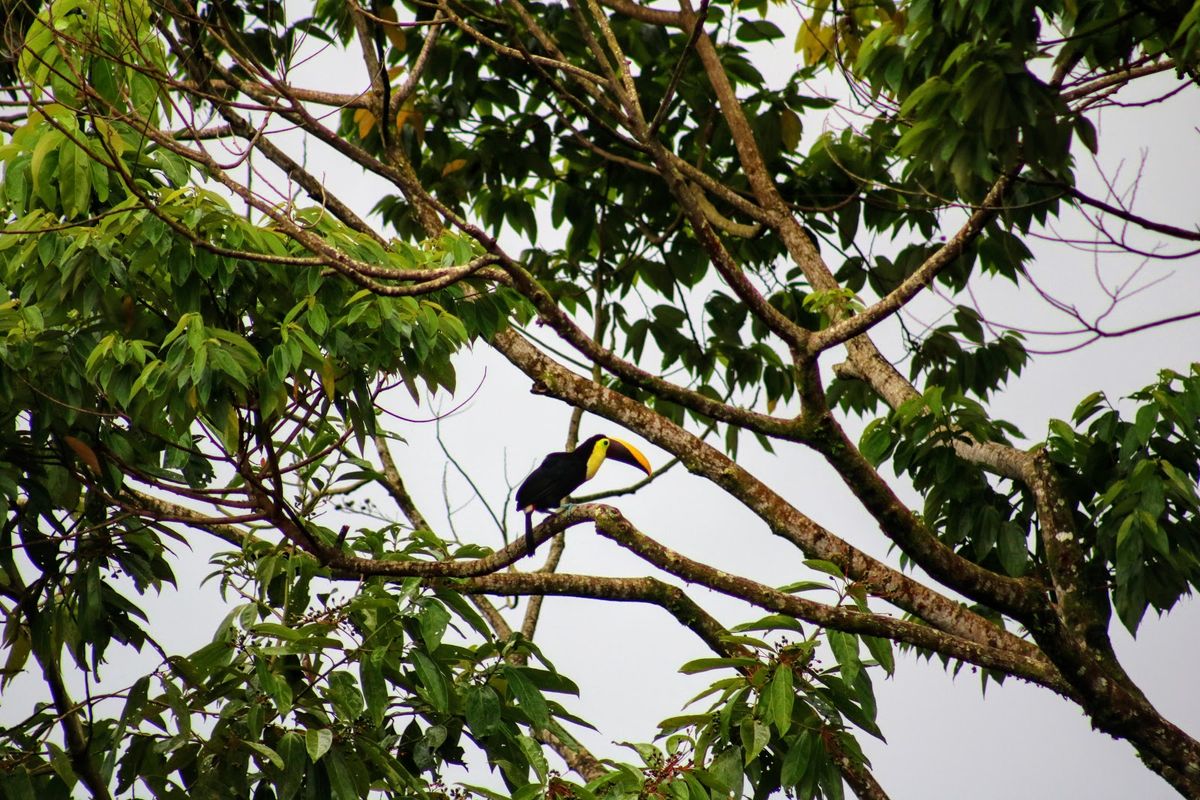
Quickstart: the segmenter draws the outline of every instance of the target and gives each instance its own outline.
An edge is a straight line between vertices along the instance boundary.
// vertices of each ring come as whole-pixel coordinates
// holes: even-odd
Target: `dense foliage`
[[[1124,410],[1086,386],[1073,419],[1049,421],[1045,442],[1029,442],[988,404],[1033,358],[1020,332],[996,328],[969,301],[973,281],[1023,281],[1046,224],[1081,207],[1183,243],[1200,237],[1078,189],[1077,160],[1101,140],[1092,118],[1125,84],[1166,72],[1195,97],[1200,6],[1120,0],[879,0],[852,5],[709,1],[661,10],[621,0],[320,3],[300,14],[278,2],[56,0],[11,5],[0,72],[10,114],[0,119],[0,587],[5,683],[39,668],[47,691],[29,717],[0,730],[0,797],[304,797],[673,798],[884,796],[856,737],[879,736],[872,680],[893,670],[896,645],[981,668],[986,680],[1017,676],[1067,697],[1186,797],[1200,797],[1200,745],[1162,717],[1123,670],[1108,639],[1111,614],[1134,633],[1147,610],[1167,611],[1200,584],[1200,372],[1165,372]],[[469,343],[496,348],[544,393],[641,434],[745,507],[800,552],[809,577],[780,588],[672,553],[608,505],[580,504],[537,528],[551,555],[544,570],[511,570],[524,551],[461,541],[419,510],[388,450],[398,423],[380,420],[390,392],[456,395],[455,362]],[[682,668],[715,676],[689,715],[665,718],[655,743],[630,745],[637,762],[600,761],[575,739],[578,688],[534,644],[540,599],[519,605],[520,621],[489,598],[550,595],[658,604],[715,652]],[[739,447],[809,448],[822,455],[925,583],[848,545],[737,463]],[[237,607],[194,653],[168,653],[155,641],[154,597],[175,585],[176,551],[196,536],[227,542],[208,587]],[[559,574],[564,529],[586,522],[657,569],[662,579]],[[305,160],[309,143],[390,186],[366,219]],[[98,679],[114,647],[158,652],[158,667],[96,697],[77,678]],[[749,602],[767,615],[728,631],[679,586],[696,584]],[[953,310],[920,335],[893,325],[899,311],[936,289]],[[489,786],[446,786],[452,767],[477,751],[497,777]],[[339,92],[306,88],[292,76],[325,58],[348,77]],[[897,335],[906,347],[906,374],[883,358],[872,338]],[[814,135],[833,107],[853,107],[855,123]],[[805,63],[784,71],[770,58],[793,47]],[[925,505],[910,510],[895,487],[914,488]],[[395,513],[378,512],[373,487],[394,501]],[[857,443],[842,425],[867,421]]]

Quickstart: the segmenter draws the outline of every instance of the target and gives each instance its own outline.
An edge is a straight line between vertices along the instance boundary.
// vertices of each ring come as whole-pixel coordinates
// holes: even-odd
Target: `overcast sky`
[[[861,735],[879,781],[894,798],[1174,797],[1170,787],[1139,763],[1130,747],[1093,731],[1078,708],[1042,689],[1012,681],[981,694],[977,677],[966,670],[954,680],[939,666],[901,655],[894,680],[873,673],[887,746]],[[660,719],[680,713],[682,704],[715,676],[679,676],[677,666],[708,651],[657,608],[551,598],[546,604],[538,642],[550,659],[581,686],[584,694],[572,708],[603,732],[583,737],[601,754],[633,760],[633,753],[619,753],[612,741],[649,741]],[[442,438],[499,512],[506,494],[546,452],[562,448],[570,410],[555,400],[529,394],[529,380],[481,344],[457,358],[460,388],[481,387],[476,398],[441,424]],[[638,494],[617,501],[623,512],[644,532],[695,559],[775,585],[807,577],[801,554],[769,533],[761,522],[704,481],[677,469]],[[1152,381],[1160,367],[1183,369],[1200,354],[1200,323],[1189,322],[1099,343],[1068,355],[1040,357],[993,405],[999,415],[1015,421],[1033,442],[1041,440],[1050,417],[1066,418],[1082,396],[1101,388],[1114,399]],[[1199,209],[1196,194],[1196,92],[1194,88],[1161,107],[1107,113],[1101,122],[1102,162],[1110,173],[1125,161],[1124,176],[1137,169],[1142,149],[1149,153],[1139,194],[1142,212],[1185,227],[1195,225]],[[1114,636],[1126,667],[1168,719],[1200,735],[1200,700],[1195,685],[1200,610],[1189,600],[1164,621],[1148,615],[1135,644],[1118,626]],[[873,556],[895,563],[881,534],[823,462],[798,447],[780,447],[778,456],[764,455],[745,439],[740,461],[805,513]],[[151,602],[155,627],[167,647],[186,652],[205,642],[224,613],[211,582],[196,602],[210,547],[202,542],[181,570],[181,592]],[[394,423],[395,431],[409,441],[394,451],[402,473],[427,517],[444,522],[443,486],[448,486],[454,507],[470,499],[463,481],[444,476],[434,426]],[[1193,260],[1146,265],[1145,278],[1170,277],[1122,306],[1112,322],[1139,321],[1193,308],[1200,295],[1200,264]],[[1062,246],[1038,245],[1032,275],[1045,289],[1097,309],[1103,301],[1091,255]],[[571,531],[562,571],[625,576],[650,574],[644,564],[582,526]],[[989,318],[1030,326],[1060,327],[1065,323],[1024,287],[1018,292],[979,281],[974,286]],[[385,189],[378,181],[357,174],[313,144],[308,149],[309,166],[339,195],[365,215]],[[300,84],[346,92],[363,87],[362,70],[353,62],[317,59],[297,75]],[[455,526],[463,538],[498,546],[500,536],[478,501],[456,514]],[[693,587],[689,593],[728,625],[761,616],[733,601]],[[41,682],[28,675],[6,692],[0,721],[11,721],[32,699]],[[605,465],[593,488],[621,486],[637,474],[620,463]],[[115,654],[107,679],[127,684],[136,665],[155,662]],[[796,65],[788,38],[766,66],[780,76]],[[585,418],[580,437],[602,431],[643,442],[594,418]],[[933,321],[942,309],[936,301],[920,306],[918,320]],[[884,333],[878,341],[887,355],[901,354]],[[668,457],[651,446],[643,447],[656,466]],[[823,124],[817,114],[804,118],[810,134]],[[1104,260],[1100,274],[1111,279],[1116,266]],[[505,507],[513,531],[522,523],[515,512]],[[508,239],[514,254],[529,243]],[[441,398],[442,411],[458,402]]]
[[[894,680],[875,675],[880,725],[889,744],[860,736],[878,778],[893,798],[967,796],[978,798],[1040,797],[1151,798],[1176,796],[1167,784],[1140,764],[1130,746],[1095,732],[1078,708],[1042,689],[1011,680],[981,693],[978,678],[966,670],[953,680],[939,665],[902,655]],[[546,604],[538,642],[554,663],[582,686],[581,711],[602,733],[583,737],[599,752],[627,759],[611,742],[649,740],[659,720],[674,714],[715,676],[680,676],[677,666],[708,651],[657,608],[552,598]],[[459,359],[459,387],[482,386],[476,398],[440,426],[443,440],[480,486],[497,512],[509,486],[518,483],[546,452],[562,448],[570,409],[554,400],[529,394],[529,380],[482,345]],[[1068,418],[1080,398],[1099,389],[1115,400],[1153,381],[1159,368],[1185,369],[1200,356],[1200,322],[1193,321],[1091,345],[1071,354],[1040,357],[992,404],[998,415],[1016,422],[1032,442],[1043,440],[1049,418]],[[636,495],[617,500],[623,512],[646,533],[693,558],[776,585],[805,577],[801,554],[771,535],[756,518],[701,479],[678,469]],[[1197,92],[1193,89],[1158,107],[1106,111],[1099,121],[1102,146],[1099,161],[1108,177],[1119,176],[1123,190],[1141,170],[1138,209],[1149,215],[1187,228],[1200,218],[1195,189]],[[1200,700],[1194,681],[1200,611],[1187,601],[1164,621],[1149,614],[1135,643],[1116,625],[1115,642],[1127,669],[1173,722],[1200,735]],[[777,447],[777,457],[757,452],[747,439],[739,460],[808,515],[877,558],[897,563],[881,533],[820,459],[797,447]],[[1113,287],[1142,261],[1096,256],[1083,249],[1034,241],[1036,259],[1030,272],[1041,288],[1093,317],[1108,306],[1102,285]],[[1120,305],[1107,322],[1113,328],[1193,309],[1200,294],[1200,265],[1194,260],[1146,263],[1139,280],[1164,281]],[[433,426],[403,426],[409,445],[396,450],[411,488],[427,514],[439,515],[446,484],[454,508],[471,498],[465,484],[441,473]],[[1006,282],[973,282],[984,315],[1007,324],[1050,330],[1065,329],[1069,322],[1036,297],[1027,284],[1014,291]],[[623,576],[650,574],[645,565],[583,527],[572,530],[561,570]],[[491,520],[477,502],[456,513],[456,529],[465,537],[497,544]],[[690,594],[729,625],[762,615],[724,597],[692,587]],[[764,71],[779,81],[797,63],[787,37],[777,52],[765,54]],[[607,464],[588,489],[621,486],[637,475],[623,464]],[[823,119],[819,113],[805,117],[806,136],[843,124],[835,112]],[[946,305],[937,300],[922,303],[907,323],[934,322]],[[1120,99],[1146,99],[1176,84],[1169,74]],[[1085,151],[1082,187],[1101,196],[1104,188]],[[602,420],[585,417],[580,438],[596,432],[624,435]],[[368,208],[377,194],[369,179],[348,194]],[[877,338],[886,355],[900,356],[896,338]],[[1029,346],[1055,350],[1063,339],[1034,338]],[[1085,225],[1060,229],[1068,237],[1092,238]],[[506,247],[516,254],[531,243],[508,237]],[[668,456],[645,445],[652,461],[660,465]],[[519,515],[506,508],[512,530],[520,527]],[[543,242],[555,238],[542,219]]]

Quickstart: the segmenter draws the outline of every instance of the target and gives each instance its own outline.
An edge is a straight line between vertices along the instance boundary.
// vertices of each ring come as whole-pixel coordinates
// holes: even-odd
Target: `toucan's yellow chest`
[[[606,439],[597,442],[588,458],[586,469],[586,479],[590,480],[596,473],[605,459],[609,443]]]

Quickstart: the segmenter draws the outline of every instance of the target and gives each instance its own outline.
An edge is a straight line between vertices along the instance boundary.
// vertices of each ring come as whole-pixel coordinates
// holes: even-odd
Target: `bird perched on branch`
[[[617,439],[603,435],[594,435],[571,451],[550,453],[542,462],[522,483],[516,493],[516,509],[525,513],[527,554],[534,552],[532,512],[537,511],[549,512],[560,508],[567,497],[586,481],[592,478],[607,457],[640,468],[649,475],[653,472],[646,457],[632,445]]]

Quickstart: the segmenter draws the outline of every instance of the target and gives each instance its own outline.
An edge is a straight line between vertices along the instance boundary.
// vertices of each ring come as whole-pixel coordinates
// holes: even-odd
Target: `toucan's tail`
[[[535,549],[533,535],[533,531],[532,512],[528,510],[525,514],[525,529],[526,555],[529,556],[533,555]]]

